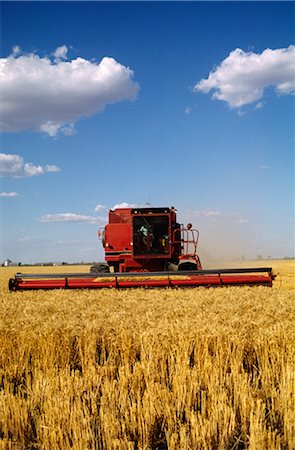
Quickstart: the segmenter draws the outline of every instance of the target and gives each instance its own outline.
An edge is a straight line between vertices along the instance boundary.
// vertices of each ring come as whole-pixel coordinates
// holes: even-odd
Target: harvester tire
[[[196,264],[194,263],[188,262],[184,262],[186,263],[179,264],[178,269],[178,271],[185,271],[196,270],[198,269]]]
[[[109,273],[110,271],[109,266],[106,264],[103,263],[99,263],[94,265],[90,267],[90,273],[96,275],[94,274],[105,273]]]

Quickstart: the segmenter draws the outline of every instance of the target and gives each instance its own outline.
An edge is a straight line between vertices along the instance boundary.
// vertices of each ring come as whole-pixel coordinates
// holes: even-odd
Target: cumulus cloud
[[[97,217],[91,216],[83,215],[72,213],[60,213],[58,214],[50,214],[42,215],[39,219],[40,222],[80,222],[94,224],[101,223],[102,219]]]
[[[55,61],[66,60],[67,58],[68,49],[66,45],[61,45],[63,46],[57,47],[57,48],[53,54],[55,58]]]
[[[17,45],[13,47],[12,50],[12,54],[15,56],[21,53],[21,49],[19,45],[18,47]]]
[[[0,153],[0,176],[11,176],[15,178],[21,178],[26,177],[37,176],[45,174],[46,172],[49,173],[59,172],[60,168],[54,165],[47,165],[43,166],[34,164],[30,162],[25,162],[21,155]]]
[[[107,207],[103,206],[105,205],[97,204],[94,209],[95,212],[98,212],[105,209]]]
[[[135,208],[139,206],[135,204],[131,204],[126,202],[121,202],[123,203],[116,204],[110,209],[114,210],[118,208]]]
[[[68,61],[68,48],[64,45],[57,48],[51,57],[41,57],[36,54],[19,54],[20,48],[16,46],[9,57],[0,59],[0,72],[1,80],[0,93],[1,97],[0,116],[0,129],[5,132],[19,132],[25,130],[40,131],[55,137],[59,132],[68,135],[73,134],[74,123],[83,117],[90,117],[104,109],[106,105],[126,100],[135,100],[140,86],[133,79],[133,71],[110,57],[105,57],[99,62],[90,61],[81,57]]]
[[[265,89],[270,86],[274,87],[277,94],[280,95],[295,94],[295,46],[292,45],[287,48],[277,49],[266,49],[260,54],[249,52],[245,52],[238,48],[231,52],[227,58],[223,60],[219,66],[210,73],[207,79],[203,79],[194,86],[194,92],[208,93],[213,90],[213,99],[222,100],[228,103],[231,108],[238,108],[244,105],[254,103],[262,99]],[[259,110],[265,103],[261,102],[256,106]]]
[[[0,197],[13,198],[18,196],[19,194],[15,192],[0,192]]]

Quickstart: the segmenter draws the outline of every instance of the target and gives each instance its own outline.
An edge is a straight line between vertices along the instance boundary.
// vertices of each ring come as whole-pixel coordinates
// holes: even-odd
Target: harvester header
[[[105,253],[105,262],[96,264],[91,267],[90,273],[38,274],[24,274],[18,273],[9,282],[10,291],[39,289],[116,288],[151,287],[183,287],[245,285],[255,285],[272,286],[274,276],[271,268],[218,269],[204,270],[197,252],[199,233],[190,223],[185,226],[177,222],[177,210],[173,207],[146,207],[144,208],[119,208],[109,211],[109,220],[103,230],[99,230],[98,235],[102,243]]]

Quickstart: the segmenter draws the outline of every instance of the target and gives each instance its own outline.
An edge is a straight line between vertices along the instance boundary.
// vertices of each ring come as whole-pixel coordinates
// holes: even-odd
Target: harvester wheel
[[[12,278],[10,278],[9,281],[9,291],[16,291],[16,284],[14,279]]]
[[[178,271],[185,271],[196,270],[198,269],[196,264],[191,262],[187,262],[179,264],[178,269]]]
[[[99,263],[94,265],[90,267],[90,273],[96,275],[94,274],[105,273],[109,273],[110,271],[109,266],[106,264],[103,263]]]

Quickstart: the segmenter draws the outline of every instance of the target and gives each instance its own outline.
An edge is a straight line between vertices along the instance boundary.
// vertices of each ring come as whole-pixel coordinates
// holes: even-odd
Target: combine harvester
[[[82,289],[151,287],[149,288],[170,287],[227,286],[256,285],[271,286],[275,277],[271,268],[246,268],[203,270],[197,251],[199,232],[189,224],[185,227],[177,222],[176,211],[173,207],[169,208],[160,208],[147,207],[143,208],[120,208],[109,211],[109,222],[101,233],[99,229],[99,237],[102,242],[105,252],[105,263],[96,264],[91,267],[90,273],[30,274],[17,273],[9,282],[9,291],[44,289]]]

